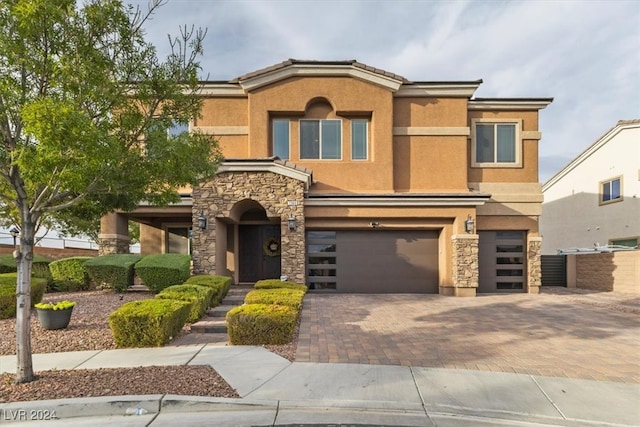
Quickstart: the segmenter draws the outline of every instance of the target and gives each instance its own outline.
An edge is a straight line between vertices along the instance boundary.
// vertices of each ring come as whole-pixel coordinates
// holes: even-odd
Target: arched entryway
[[[268,219],[266,210],[257,202],[253,200],[244,200],[237,203],[231,211],[231,218],[237,220],[238,234],[238,279],[240,283],[252,283],[262,279],[277,278],[281,277],[281,230],[280,217]]]

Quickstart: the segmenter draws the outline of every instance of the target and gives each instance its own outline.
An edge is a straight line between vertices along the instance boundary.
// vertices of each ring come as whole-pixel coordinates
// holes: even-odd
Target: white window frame
[[[351,160],[356,161],[365,161],[369,160],[369,127],[370,121],[367,119],[351,119]],[[354,155],[354,126],[353,128],[354,123],[364,123],[365,127],[364,136],[365,136],[364,147],[365,152],[364,158],[355,158]]]
[[[523,149],[522,132],[522,119],[485,118],[479,118],[477,119],[472,119],[471,134],[471,163],[472,167],[482,168],[486,167],[497,168],[522,168],[522,153]],[[484,125],[491,124],[499,125],[508,124],[513,124],[515,127],[514,141],[515,147],[515,162],[477,162],[477,141],[476,128],[479,123]],[[494,160],[497,156],[497,145],[494,140]]]
[[[298,128],[299,138],[299,156],[300,160],[307,160],[314,161],[312,160],[335,161],[341,161],[343,156],[342,149],[343,151],[343,138],[342,119],[300,119]],[[334,159],[327,159],[322,157],[322,148],[323,144],[322,131],[322,123],[327,121],[333,121],[338,122],[339,134],[339,157]],[[310,158],[302,157],[303,150],[302,127],[301,123],[310,121],[318,122],[319,126],[319,137],[318,158]]]
[[[598,190],[599,198],[599,205],[607,205],[613,203],[621,202],[623,199],[623,179],[622,175],[614,177],[599,182],[599,192]],[[605,184],[609,186],[610,194],[612,185],[614,181],[619,181],[619,196],[615,198],[611,198],[607,200],[604,200],[604,196],[605,194],[604,190]]]

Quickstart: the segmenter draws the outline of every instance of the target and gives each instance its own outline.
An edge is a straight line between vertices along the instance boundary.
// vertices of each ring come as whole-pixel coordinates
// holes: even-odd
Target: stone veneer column
[[[538,237],[529,237],[528,240],[527,264],[528,278],[528,283],[527,292],[533,294],[538,294],[540,291],[540,286],[542,285],[541,268],[541,248],[542,238]]]
[[[272,172],[226,172],[218,174],[212,179],[197,186],[193,191],[193,250],[192,257],[195,274],[213,274],[216,270],[216,219],[231,218],[231,211],[237,203],[243,200],[253,200],[259,203],[265,210],[268,218],[280,218],[281,230],[281,274],[288,276],[289,280],[301,283],[306,282],[305,269],[305,232],[304,209],[304,185],[302,181]],[[197,226],[197,218],[201,213],[208,218],[208,226],[206,230],[200,230]],[[295,231],[289,231],[287,219],[290,215],[296,218],[297,226]]]
[[[475,296],[478,285],[479,271],[478,262],[478,248],[479,236],[476,234],[452,235],[452,273],[453,287],[447,288],[441,288],[441,293],[450,296]]]
[[[98,253],[100,255],[130,253],[130,238],[128,234],[128,218],[122,214],[116,213],[111,213],[102,217],[100,221],[100,233],[97,240],[99,246]]]

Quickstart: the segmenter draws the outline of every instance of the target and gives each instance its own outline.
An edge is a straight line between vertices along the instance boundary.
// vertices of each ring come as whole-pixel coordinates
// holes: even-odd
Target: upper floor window
[[[351,151],[353,160],[366,160],[368,157],[368,130],[367,128],[368,120],[351,120]]]
[[[605,204],[614,202],[622,200],[622,194],[621,190],[622,184],[622,177],[617,177],[610,180],[602,181],[600,184],[600,204]]]
[[[515,121],[502,121],[498,122],[481,119],[476,119],[473,124],[473,134],[472,138],[473,156],[473,166],[484,166],[511,167],[521,165],[520,154],[521,147],[519,135],[519,123]]]
[[[289,148],[290,146],[290,127],[288,119],[274,119],[272,123],[273,129],[273,134],[272,138],[273,144],[273,155],[278,157],[281,159],[286,160],[290,158]]]
[[[300,159],[340,159],[342,150],[341,139],[341,121],[333,119],[331,120],[300,120]]]
[[[169,136],[174,137],[179,135],[184,132],[188,132],[189,131],[189,127],[188,123],[179,123],[174,121],[168,129],[167,131]]]

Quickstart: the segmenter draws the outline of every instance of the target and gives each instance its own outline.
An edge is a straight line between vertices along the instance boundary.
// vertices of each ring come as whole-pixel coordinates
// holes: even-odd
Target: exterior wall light
[[[19,229],[15,226],[13,226],[9,231],[9,232],[13,239],[13,243],[14,249],[16,246],[16,240],[20,233]]]
[[[474,231],[474,221],[470,214],[468,217],[465,221],[465,231],[468,233],[473,233]]]
[[[201,213],[200,214],[197,219],[198,225],[198,226],[201,230],[205,230],[207,228],[207,224],[208,222],[206,217]]]
[[[287,218],[288,230],[291,231],[295,231],[297,228],[297,221],[295,217],[291,216]]]

